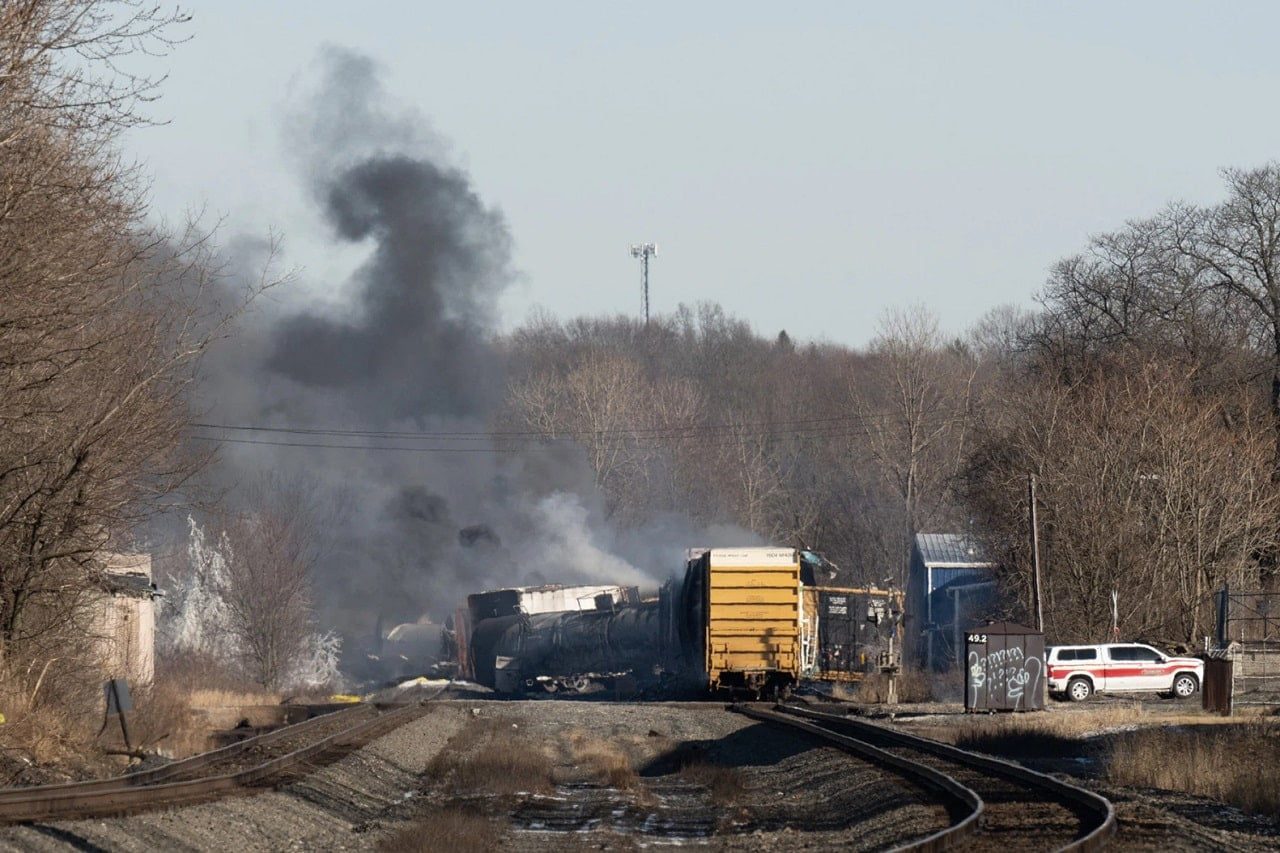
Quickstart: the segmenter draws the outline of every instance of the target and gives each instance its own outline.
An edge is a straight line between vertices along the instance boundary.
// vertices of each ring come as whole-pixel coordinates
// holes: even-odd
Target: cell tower
[[[634,244],[629,248],[632,256],[641,260],[642,272],[642,295],[645,326],[648,327],[650,315],[649,284],[649,268],[650,258],[656,255],[656,245],[650,242],[641,244]]]

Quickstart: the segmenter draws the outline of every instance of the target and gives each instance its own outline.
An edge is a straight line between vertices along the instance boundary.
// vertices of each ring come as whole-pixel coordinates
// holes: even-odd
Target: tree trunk
[[[1270,399],[1272,423],[1275,434],[1276,448],[1272,473],[1272,482],[1280,482],[1280,323],[1274,327],[1275,335],[1275,349],[1273,361],[1273,373]]]

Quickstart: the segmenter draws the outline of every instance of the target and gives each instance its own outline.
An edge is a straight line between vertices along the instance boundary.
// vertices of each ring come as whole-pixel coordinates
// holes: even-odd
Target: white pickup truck
[[[1197,692],[1203,679],[1204,663],[1201,659],[1169,656],[1150,646],[1132,643],[1093,645],[1057,646],[1047,649],[1048,686],[1051,695],[1063,696],[1073,701],[1082,701],[1096,692],[1144,691],[1161,693],[1178,698],[1187,698]]]

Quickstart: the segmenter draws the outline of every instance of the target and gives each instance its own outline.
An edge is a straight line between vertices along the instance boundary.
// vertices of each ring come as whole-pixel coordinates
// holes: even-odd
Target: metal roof
[[[993,565],[977,541],[965,534],[936,533],[918,533],[915,538],[915,546],[926,566],[940,566],[959,567],[966,566],[984,567]]]

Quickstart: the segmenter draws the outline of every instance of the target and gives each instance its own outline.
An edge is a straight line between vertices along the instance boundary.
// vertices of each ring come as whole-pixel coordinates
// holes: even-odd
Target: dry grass
[[[112,717],[104,728],[103,674],[84,651],[71,644],[58,655],[23,661],[10,659],[0,673],[0,713],[5,717],[0,729],[0,784],[26,783],[101,776],[121,772],[126,759],[104,755],[106,750],[119,750],[125,746],[118,720]],[[196,709],[247,704],[275,704],[280,696],[257,690],[199,659],[159,660],[155,680],[151,685],[130,684],[134,708],[128,715],[131,746],[182,758],[208,748],[209,724]]]
[[[210,733],[199,714],[193,711],[189,696],[182,688],[170,684],[156,683],[137,692],[135,696],[135,710],[129,717],[133,745],[148,751],[156,751],[173,758],[182,758],[208,749]],[[114,740],[119,740],[119,727],[114,725],[107,730]]]
[[[952,742],[961,747],[1000,754],[1042,754],[1064,740],[1079,740],[1099,734],[1150,724],[1152,720],[1150,710],[1137,702],[1131,705],[1112,706],[1084,712],[1065,711],[972,716],[964,725],[924,729],[921,733]]]
[[[1200,726],[1139,730],[1116,737],[1106,751],[1107,778],[1116,784],[1180,791],[1207,797],[1236,806],[1247,812],[1280,816],[1280,727],[1265,722],[1253,722],[1230,726]]]
[[[709,791],[712,803],[723,806],[733,805],[740,802],[746,790],[741,773],[737,768],[723,766],[705,760],[697,759],[687,763],[679,769],[678,775],[688,782],[704,787]]]
[[[213,709],[259,705],[275,705],[280,704],[282,697],[280,693],[262,690],[246,689],[235,690],[227,688],[206,688],[190,690],[186,693],[188,704],[195,709]]]
[[[210,658],[196,654],[186,653],[158,658],[154,686],[136,696],[138,709],[131,718],[131,725],[140,731],[134,740],[148,750],[155,749],[176,759],[209,749],[210,737],[217,728],[224,726],[228,711],[253,706],[268,706],[281,704],[281,694],[263,689]]]
[[[428,776],[441,780],[456,793],[490,793],[509,795],[525,792],[548,792],[552,790],[552,763],[539,744],[531,743],[508,721],[497,718],[470,721],[433,759],[427,769]]]
[[[577,775],[588,781],[622,790],[630,790],[639,786],[639,777],[628,754],[618,743],[578,730],[569,733],[570,761]]]
[[[0,749],[23,765],[74,765],[75,769],[84,770],[84,757],[92,751],[91,744],[101,722],[101,686],[96,671],[56,657],[22,663],[14,661],[0,673],[0,710],[6,722],[0,728]]]
[[[282,694],[265,689],[212,658],[194,653],[185,653],[162,657],[157,660],[155,683],[171,686],[189,696],[189,704],[194,708],[220,708],[250,705],[272,705],[281,703]]]
[[[881,704],[887,701],[888,693],[888,677],[881,672],[867,673],[862,680],[852,684],[837,683],[833,686],[832,695],[839,699],[865,704]],[[934,701],[936,692],[932,677],[923,671],[912,668],[904,668],[897,677],[897,697],[899,703],[918,703]]]
[[[1173,705],[1162,707],[1138,702],[1083,709],[1068,708],[1047,712],[974,717],[961,726],[913,726],[911,730],[970,749],[1018,759],[1090,754],[1100,760],[1109,781],[1117,784],[1178,791],[1211,798],[1256,813],[1280,816],[1280,724],[1256,711],[1232,718],[1207,715],[1192,707]]]
[[[381,849],[390,853],[417,853],[421,851],[448,851],[452,853],[485,853],[499,848],[499,831],[493,819],[463,808],[451,807],[430,811],[417,820],[414,824],[400,831],[382,844]]]
[[[1129,730],[1159,726],[1239,726],[1242,720],[1256,719],[1257,711],[1228,718],[1205,714],[1193,706],[1174,704],[1155,706],[1148,703],[1133,702],[1083,708],[1052,705],[1044,712],[968,716],[963,725],[913,725],[911,729],[925,735],[982,751],[1017,754],[1017,746],[1051,739],[1076,741]]]

